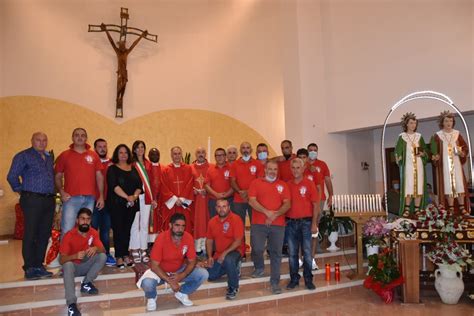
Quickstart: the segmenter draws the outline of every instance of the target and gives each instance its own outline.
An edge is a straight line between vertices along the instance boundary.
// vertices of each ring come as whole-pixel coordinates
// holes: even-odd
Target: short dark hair
[[[144,152],[146,152],[146,146],[143,140],[137,140],[133,143],[132,148],[132,153],[133,161],[138,161],[138,158],[135,152],[135,151],[140,144],[143,144],[144,148]]]
[[[133,162],[132,157],[131,151],[129,147],[127,145],[123,144],[119,144],[114,150],[111,160],[114,164],[117,164],[119,161],[119,156],[118,158],[119,151],[121,148],[125,148],[127,152],[128,157],[127,160],[127,164],[131,164]]]
[[[317,144],[315,143],[310,143],[307,147],[308,150],[309,148],[309,147],[313,146],[317,148],[318,149],[319,149]]]
[[[106,140],[101,138],[99,138],[95,140],[94,143],[94,149],[97,145],[97,143],[102,142],[106,142]]]
[[[281,143],[282,146],[284,143],[288,143],[291,147],[292,146],[292,142],[289,140],[283,140]]]
[[[72,133],[72,136],[74,136],[74,134],[77,130],[81,130],[85,132],[83,133],[85,133],[87,137],[87,131],[84,129],[86,128],[78,127],[74,129]]]
[[[299,150],[298,148],[296,155],[298,156],[303,155],[308,156],[309,154],[308,150],[304,148],[300,148]]]
[[[214,155],[216,155],[218,151],[223,151],[224,153],[225,154],[226,154],[226,150],[223,148],[220,147],[216,149],[215,148]]]
[[[262,146],[267,148],[268,150],[268,148],[267,144],[263,143],[260,143],[256,146],[258,147],[262,147]]]
[[[170,219],[170,223],[173,224],[177,221],[180,220],[186,221],[184,214],[178,213],[176,213],[172,215]]]
[[[92,211],[88,208],[83,207],[83,208],[80,209],[78,213],[76,218],[78,219],[79,218],[81,214],[87,214],[90,218],[92,215]]]

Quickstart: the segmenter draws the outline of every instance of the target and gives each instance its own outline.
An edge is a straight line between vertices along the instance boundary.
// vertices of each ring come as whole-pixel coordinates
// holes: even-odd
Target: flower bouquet
[[[364,287],[373,290],[387,305],[393,301],[394,292],[394,288],[402,284],[403,282],[403,278],[399,270],[396,262],[392,254],[392,250],[388,248],[384,248],[380,254],[375,254],[368,257],[369,265],[369,274],[364,281]]]
[[[380,246],[384,244],[384,238],[389,235],[390,229],[386,228],[387,222],[384,217],[371,217],[366,223],[363,227],[363,235],[366,245],[373,246]]]

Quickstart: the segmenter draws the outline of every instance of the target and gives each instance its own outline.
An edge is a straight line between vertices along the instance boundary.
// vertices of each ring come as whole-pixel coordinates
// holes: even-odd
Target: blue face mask
[[[260,152],[259,154],[258,152],[258,156],[257,154],[259,160],[266,160],[268,157],[268,153],[266,152]]]
[[[265,176],[265,179],[269,182],[271,183],[275,181],[276,179],[276,177],[273,177]]]
[[[243,155],[242,158],[245,162],[248,162],[250,160],[251,156],[249,155]]]
[[[398,183],[394,184],[393,183],[393,187],[395,190],[399,190],[400,188],[400,184],[396,184]]]
[[[318,152],[316,151],[309,151],[309,155],[308,156],[310,160],[316,160],[318,155]]]

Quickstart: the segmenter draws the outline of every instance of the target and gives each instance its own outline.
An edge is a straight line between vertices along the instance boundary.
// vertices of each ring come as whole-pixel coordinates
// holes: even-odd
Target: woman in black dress
[[[130,230],[137,211],[139,211],[139,201],[137,200],[142,190],[142,182],[136,170],[132,165],[132,155],[130,149],[124,144],[120,144],[115,148],[112,159],[113,165],[108,168],[107,175],[107,184],[109,189],[107,197],[107,207],[110,212],[112,225],[115,251],[115,255],[117,262],[117,267],[123,268],[126,266],[133,266],[133,262],[129,257],[129,252]]]

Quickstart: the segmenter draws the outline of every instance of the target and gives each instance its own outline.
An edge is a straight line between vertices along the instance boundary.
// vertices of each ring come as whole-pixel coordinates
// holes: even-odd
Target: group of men
[[[159,158],[152,163],[160,171],[149,175],[157,201],[153,221],[158,227],[158,234],[150,254],[150,270],[144,273],[137,285],[145,291],[148,310],[156,310],[156,286],[165,282],[171,286],[177,299],[185,306],[193,305],[188,296],[206,280],[215,280],[226,274],[228,278],[227,300],[235,298],[239,288],[240,263],[245,254],[245,223],[249,217],[251,255],[254,266],[252,277],[264,276],[264,249],[269,252],[271,264],[271,291],[275,294],[282,293],[279,285],[282,251],[286,242],[289,254],[290,280],[286,289],[292,289],[299,285],[299,268],[300,248],[303,255],[304,279],[306,288],[314,290],[311,269],[314,252],[311,237],[317,234],[320,209],[325,202],[331,204],[332,186],[328,166],[317,158],[318,148],[314,143],[293,153],[292,142],[286,140],[281,143],[282,155],[269,160],[268,145],[261,143],[256,147],[257,159],[252,158],[252,145],[245,141],[240,146],[241,157],[237,159],[237,148],[233,146],[214,150],[215,164],[207,163],[205,150],[200,146],[196,151],[196,160],[190,165],[184,164],[182,149],[176,146],[171,149],[172,163],[165,167],[159,165]],[[60,193],[62,202],[60,262],[63,266],[67,304],[71,315],[80,315],[74,290],[74,276],[85,275],[80,292],[90,294],[99,293],[92,282],[106,262],[112,266],[114,260],[109,251],[110,211],[104,209],[105,196],[104,179],[107,168],[111,163],[107,156],[107,142],[103,139],[96,139],[93,151],[87,143],[87,133],[82,127],[73,130],[71,147],[59,156],[53,170],[53,159],[46,150],[48,137],[41,131],[32,135],[32,147],[16,154],[7,178],[13,190],[20,193],[20,202],[25,216],[25,232],[23,250],[25,277],[30,280],[52,276],[43,265],[54,209],[54,198],[56,191]],[[197,264],[196,251],[206,260]],[[152,148],[150,155],[158,150]],[[325,187],[329,195],[326,200]]]

